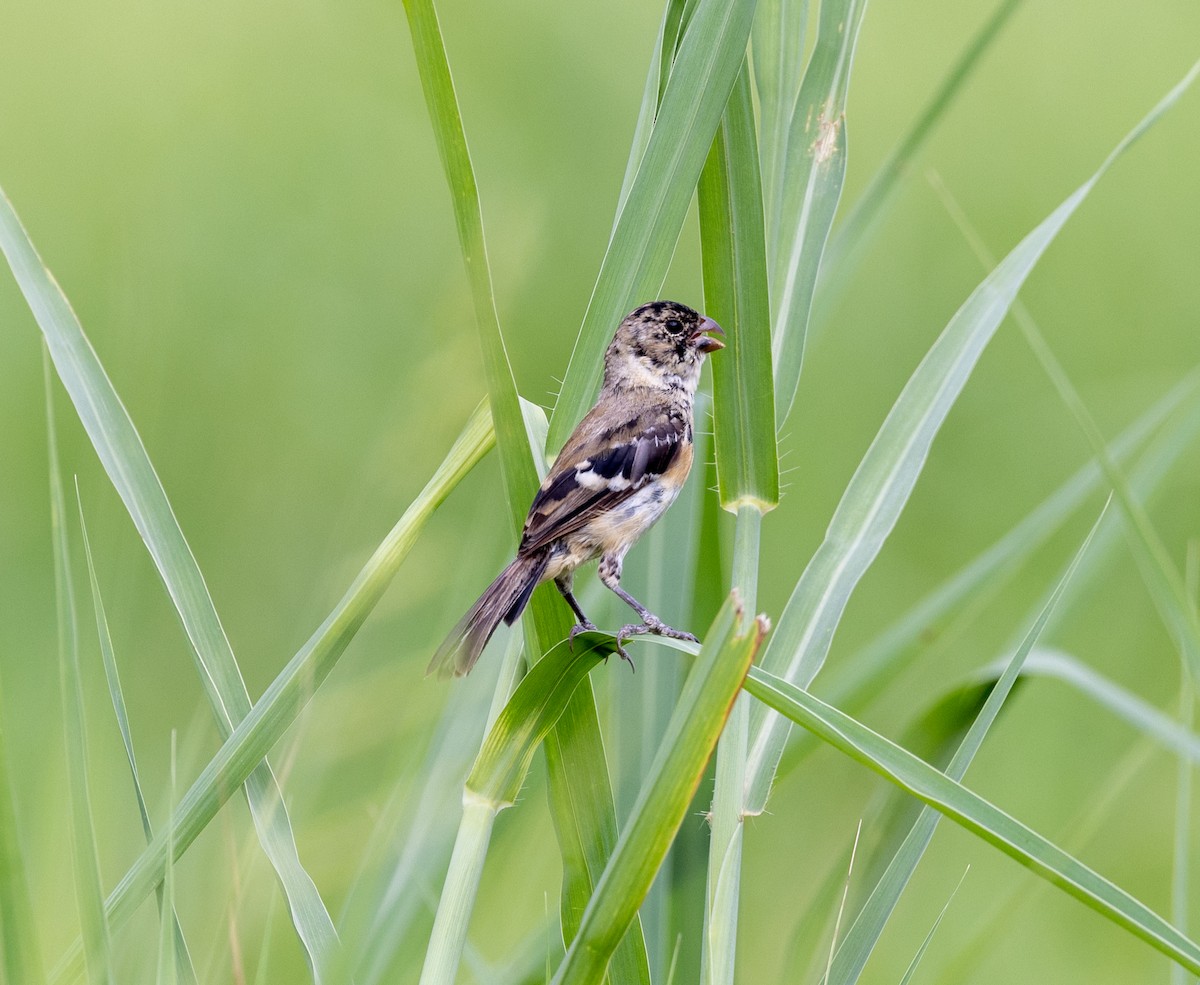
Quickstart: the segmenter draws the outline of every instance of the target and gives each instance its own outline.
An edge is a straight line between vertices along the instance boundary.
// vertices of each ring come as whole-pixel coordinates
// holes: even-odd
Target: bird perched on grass
[[[675,500],[690,470],[693,458],[693,402],[705,355],[723,348],[720,326],[685,305],[670,301],[653,301],[634,310],[621,323],[605,355],[604,379],[597,403],[580,422],[553,463],[530,508],[516,556],[453,629],[433,657],[427,673],[462,676],[470,670],[501,621],[510,625],[521,615],[537,585],[552,579],[578,619],[570,634],[595,629],[572,593],[574,570],[599,556],[599,580],[636,611],[642,622],[623,626],[616,635],[617,651],[628,661],[624,640],[645,632],[696,642],[694,635],[668,626],[620,586],[622,562],[629,549]]]

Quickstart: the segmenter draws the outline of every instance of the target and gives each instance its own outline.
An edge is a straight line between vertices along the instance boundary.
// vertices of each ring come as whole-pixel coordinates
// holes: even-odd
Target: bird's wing
[[[556,460],[534,500],[525,523],[520,549],[522,553],[535,550],[580,529],[595,517],[617,506],[648,482],[664,474],[674,464],[678,465],[681,451],[691,441],[690,424],[682,414],[658,415],[652,422],[638,417],[611,428],[599,426],[600,422],[585,418]]]

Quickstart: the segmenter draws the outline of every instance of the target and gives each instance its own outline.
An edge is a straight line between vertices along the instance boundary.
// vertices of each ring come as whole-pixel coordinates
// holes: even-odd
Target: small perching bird
[[[714,335],[725,334],[714,321],[675,301],[656,301],[638,307],[623,320],[606,352],[603,383],[597,402],[575,429],[555,460],[530,507],[516,558],[504,569],[450,633],[432,659],[427,673],[461,676],[469,672],[501,621],[510,625],[521,615],[537,585],[552,579],[578,619],[570,634],[596,629],[572,594],[574,570],[599,556],[599,580],[636,611],[642,622],[623,626],[616,635],[617,651],[629,661],[623,642],[631,636],[647,633],[694,641],[696,636],[668,626],[620,586],[623,558],[636,541],[672,504],[688,475],[693,461],[693,404],[704,356],[724,347]]]

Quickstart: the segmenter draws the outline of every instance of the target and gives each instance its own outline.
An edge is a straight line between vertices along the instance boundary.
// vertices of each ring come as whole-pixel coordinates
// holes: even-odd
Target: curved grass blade
[[[799,580],[764,655],[762,666],[766,671],[806,687],[822,666],[841,616],[857,583],[874,560],[908,500],[939,428],[965,385],[977,361],[1012,304],[1023,282],[1059,231],[1111,165],[1175,103],[1196,75],[1198,65],[1151,110],[1105,159],[1095,173],[1017,245],[968,298],[933,345],[902,391],[852,478],[831,521],[825,538]],[[779,717],[757,709],[751,725],[747,811],[763,810],[790,725]]]
[[[706,313],[723,325],[727,333],[727,347],[713,363],[715,445],[719,492],[722,506],[733,513],[746,504],[762,512],[775,508],[779,499],[779,476],[772,382],[770,323],[762,202],[752,100],[747,70],[743,68],[737,79],[700,179],[698,190]]]
[[[873,175],[867,187],[829,242],[825,269],[828,275],[822,277],[819,294],[822,304],[828,304],[846,282],[856,256],[868,242],[899,181],[1001,32],[1021,4],[1021,0],[1000,0],[992,14],[967,46],[908,130]]]
[[[779,217],[768,243],[773,332],[772,337],[777,427],[786,423],[799,384],[813,295],[826,243],[843,186],[846,166],[845,108],[855,48],[867,0],[824,0],[821,5],[817,39],[791,118],[782,176],[775,191],[776,198],[767,202],[766,214]]]
[[[521,530],[525,510],[539,483],[525,430],[519,398],[500,332],[485,247],[481,208],[459,109],[432,0],[405,0],[405,9],[432,124],[449,185],[479,323],[499,447],[514,530]],[[563,930],[570,936],[580,910],[573,908],[578,895],[591,895],[594,872],[604,865],[616,840],[615,806],[598,725],[594,696],[589,686],[576,689],[559,727],[545,744],[549,765],[551,804],[563,860]],[[523,623],[531,664],[552,645],[566,637],[571,627],[565,605],[549,585],[536,590]],[[620,981],[647,982],[647,960],[639,926],[622,946],[620,969],[627,960],[630,976]],[[570,810],[570,806],[587,803],[586,811]],[[570,398],[575,391],[567,384],[563,395]],[[568,758],[578,768],[566,769]]]
[[[558,449],[593,400],[603,353],[618,322],[636,302],[656,294],[663,282],[696,185],[747,47],[755,0],[699,0],[686,26],[664,90],[658,114],[627,197],[616,222],[551,419],[548,446]]]
[[[1193,972],[1200,972],[1200,946],[1137,900],[1046,839],[952,779],[860,723],[795,686],[760,669],[753,667],[746,678],[745,689],[780,713],[906,791],[1025,866],[1038,875]]]
[[[97,628],[97,632],[105,674],[114,711],[129,766],[143,831],[147,843],[153,839],[153,832],[136,761],[129,722],[113,646],[95,567],[78,487],[76,480],[76,499]],[[168,887],[164,879],[164,885],[158,889],[158,904],[163,921],[172,929],[171,953],[173,964],[171,971],[172,983],[180,979],[186,983],[195,983],[196,975],[182,930],[172,904],[164,900],[164,893],[171,895],[174,886]],[[174,789],[172,785],[169,803],[174,803]],[[172,783],[174,775],[174,760],[172,759]],[[168,851],[168,877],[170,855]]]
[[[742,634],[740,611],[733,596],[718,615],[693,666],[657,756],[648,773],[630,819],[582,917],[580,927],[554,977],[553,985],[582,985],[601,981],[614,950],[632,921],[678,829],[751,662],[769,626],[760,616]]]
[[[44,336],[56,370],[105,469],[149,551],[185,628],[203,685],[222,735],[227,737],[250,710],[250,699],[233,653],[198,566],[136,430],[66,298],[37,253],[6,196],[0,190],[0,246]],[[333,924],[310,877],[300,862],[288,816],[270,766],[265,762],[246,778],[245,790],[261,845],[276,871],[289,905],[293,921],[316,975],[331,963],[338,944]]]
[[[922,810],[861,909],[835,956],[832,967],[826,978],[826,985],[851,985],[857,981],[885,926],[934,835],[939,819],[937,812],[928,807]],[[1028,656],[1041,634],[1088,550],[1103,517],[1102,513],[1075,554],[1063,575],[989,691],[982,707],[944,772],[954,781],[960,781],[977,753],[1016,683]]]
[[[391,581],[433,511],[493,445],[494,435],[487,406],[479,407],[437,471],[370,558],[337,606],[285,667],[192,784],[173,813],[174,858],[183,853],[292,724],[335,665]],[[166,837],[161,829],[110,895],[106,907],[113,927],[122,925],[163,878],[166,855]],[[79,972],[80,949],[75,944],[51,976],[55,983],[74,978]]]
[[[44,380],[49,458],[51,522],[54,551],[54,574],[59,643],[59,673],[68,778],[75,892],[83,938],[83,948],[89,980],[102,984],[114,982],[111,960],[112,946],[104,905],[88,781],[86,727],[82,692],[76,610],[65,521],[65,505],[58,459],[58,450],[49,363],[44,357]]]

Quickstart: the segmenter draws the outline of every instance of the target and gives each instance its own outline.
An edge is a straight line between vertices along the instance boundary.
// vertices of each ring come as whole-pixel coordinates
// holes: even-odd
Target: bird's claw
[[[574,639],[579,633],[591,631],[598,631],[596,626],[589,621],[585,620],[572,626],[570,631],[568,640],[569,644],[569,649],[573,652]]]

